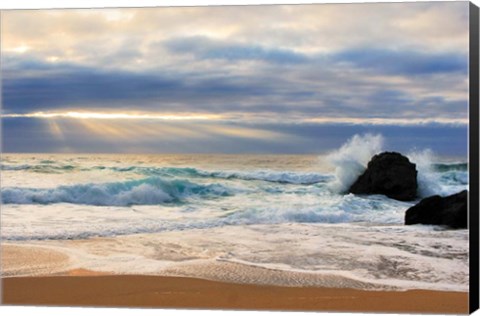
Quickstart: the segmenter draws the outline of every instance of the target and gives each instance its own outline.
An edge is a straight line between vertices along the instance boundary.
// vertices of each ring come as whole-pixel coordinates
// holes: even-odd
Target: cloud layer
[[[306,138],[315,139],[317,130],[310,130],[307,124],[346,126],[394,126],[417,125],[424,130],[428,124],[465,126],[468,120],[468,3],[460,2],[410,3],[210,7],[127,9],[7,11],[2,13],[2,46],[3,108],[6,135],[10,135],[15,126],[22,126],[26,137],[40,126],[78,124],[73,118],[49,118],[50,123],[40,122],[46,117],[34,117],[32,113],[66,113],[70,111],[97,113],[141,113],[151,115],[209,115],[213,118],[210,127],[216,132],[201,135],[212,138],[224,136],[241,138],[244,148],[265,148],[255,133],[268,140],[273,134],[260,132],[271,129],[259,123],[264,122],[275,126],[274,133],[283,137],[285,149],[288,141],[302,143],[293,133],[292,126],[315,133]],[[223,151],[214,140],[207,140],[209,151]],[[5,141],[6,149],[13,151],[19,150],[13,141]],[[52,152],[63,147],[50,136]],[[76,129],[80,136],[93,133],[91,129]],[[305,144],[305,148],[295,147],[297,152],[306,152],[311,144]],[[194,139],[184,134],[186,144],[193,145]],[[189,130],[183,126],[177,126],[177,132]],[[143,135],[129,135],[138,139]]]

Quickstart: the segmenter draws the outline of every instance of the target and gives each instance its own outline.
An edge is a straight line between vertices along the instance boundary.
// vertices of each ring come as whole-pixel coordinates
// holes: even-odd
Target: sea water
[[[63,241],[90,240],[99,237],[113,238],[112,242],[97,243],[97,249],[85,251],[78,259],[91,269],[104,269],[125,273],[165,274],[167,270],[194,276],[225,279],[230,281],[292,285],[326,285],[314,281],[312,275],[335,276],[343,280],[333,284],[355,287],[352,282],[405,289],[414,288],[468,291],[468,231],[421,225],[407,226],[403,225],[405,211],[419,201],[400,202],[381,195],[359,196],[346,193],[347,189],[364,170],[371,156],[381,150],[380,139],[353,138],[336,152],[324,155],[227,155],[161,154],[157,155],[111,154],[100,155],[82,154],[5,154],[2,159],[1,224],[2,241],[8,243],[45,243],[65,245]],[[440,159],[427,152],[409,154],[409,159],[418,166],[419,198],[433,194],[448,195],[468,188],[468,166],[466,161]],[[219,264],[261,268],[258,278],[255,273],[223,273]],[[270,271],[284,271],[283,278],[268,279]],[[216,269],[201,269],[198,264],[206,260],[205,268],[215,263]],[[198,265],[191,271],[187,268],[190,261]],[[302,272],[311,277],[301,278]]]

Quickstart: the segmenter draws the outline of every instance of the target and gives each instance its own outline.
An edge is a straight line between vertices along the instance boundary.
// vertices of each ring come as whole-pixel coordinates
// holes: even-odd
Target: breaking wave
[[[332,176],[318,173],[279,171],[266,170],[248,171],[207,171],[194,168],[185,167],[181,168],[169,167],[163,167],[161,168],[153,167],[133,166],[119,167],[94,166],[90,168],[81,168],[80,171],[95,171],[108,170],[116,172],[132,172],[146,176],[173,177],[205,178],[241,180],[252,181],[261,181],[290,184],[308,184],[323,183],[332,179]],[[11,171],[27,170],[32,172],[43,173],[58,173],[80,169],[72,165],[54,165],[48,164],[42,165],[0,165],[1,169]]]
[[[42,162],[45,164],[32,165],[26,164],[18,165],[14,165],[0,164],[0,170],[9,171],[29,171],[39,173],[61,173],[67,171],[71,171],[77,168],[72,165],[52,165],[52,162]]]
[[[102,206],[154,205],[172,202],[180,202],[191,197],[211,198],[231,195],[232,191],[225,187],[219,184],[212,184],[206,185],[196,184],[189,181],[176,179],[172,180],[166,180],[156,177],[146,178],[148,179],[99,184],[86,184],[67,186],[61,186],[51,189],[25,188],[6,188],[2,190],[2,203],[7,204],[42,204],[65,203],[80,204]]]
[[[208,178],[241,180],[252,181],[262,181],[278,183],[293,184],[308,184],[323,183],[329,181],[332,177],[328,175],[316,173],[289,172],[265,171],[261,170],[249,172],[235,171],[204,171],[193,168],[161,168],[159,169],[150,170],[148,169],[143,171],[148,174],[153,174],[177,176],[203,177]]]
[[[451,164],[443,163],[438,163],[432,165],[434,171],[440,172],[459,171],[468,171],[468,163],[449,163]]]
[[[434,153],[431,150],[427,149],[422,151],[412,152],[407,155],[410,161],[416,164],[418,172],[417,178],[418,182],[418,193],[421,198],[433,195],[441,195],[443,196],[453,194],[464,190],[468,184],[468,163],[453,163],[449,164],[445,163],[434,163],[435,159]]]
[[[368,163],[374,155],[380,153],[382,150],[384,139],[382,135],[364,134],[366,135],[355,135],[337,150],[328,155],[327,160],[329,163],[335,167],[335,180],[330,187],[333,191],[341,193],[346,192],[359,176],[363,173],[366,168]]]

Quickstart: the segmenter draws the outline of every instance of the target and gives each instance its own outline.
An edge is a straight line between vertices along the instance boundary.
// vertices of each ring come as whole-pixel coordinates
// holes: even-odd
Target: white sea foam
[[[411,152],[407,155],[410,161],[416,164],[416,168],[418,172],[417,176],[418,186],[418,193],[420,197],[426,197],[437,194],[443,196],[457,193],[467,188],[468,180],[468,172],[463,169],[464,164],[454,164],[454,168],[448,168],[448,165],[443,164],[443,169],[449,170],[445,172],[439,171],[434,162],[436,159],[434,153],[429,148],[421,151],[415,151]]]
[[[468,230],[450,231],[426,227],[395,225],[373,226],[361,224],[297,224],[230,226],[124,236],[113,239],[92,239],[79,243],[67,241],[44,241],[43,244],[71,255],[73,267],[127,274],[133,271],[145,274],[191,276],[230,282],[299,286],[316,286],[349,287],[364,289],[384,289],[388,287],[399,289],[424,289],[468,291]]]
[[[300,184],[312,184],[330,181],[332,176],[323,174],[316,173],[294,172],[281,172],[269,170],[259,170],[251,172],[239,171],[225,171],[211,172],[199,171],[200,174],[210,177],[224,179],[256,180],[262,181],[283,183]]]
[[[103,206],[106,202],[88,197],[90,203],[96,202],[102,206],[66,203],[44,204],[4,204],[2,211],[9,224],[2,227],[2,237],[7,240],[30,240],[85,238],[93,236],[114,236],[141,233],[150,233],[185,229],[243,225],[293,223],[341,223],[358,222],[384,224],[402,224],[405,210],[414,204],[392,200],[380,195],[368,197],[322,193],[322,188],[303,189],[297,192],[290,190],[272,194],[253,193],[225,196],[211,195],[196,197],[194,203],[187,200],[180,203],[157,203],[164,200],[163,191],[158,191],[157,195],[151,194],[152,189],[144,184],[136,187],[132,190],[118,193],[107,202],[111,204],[115,203],[119,206]],[[123,206],[127,201],[132,206],[128,207]]]
[[[335,167],[335,176],[336,180],[331,184],[331,188],[336,192],[342,193],[347,191],[349,188],[362,173],[366,168],[369,161],[371,160],[372,156],[382,151],[384,140],[383,135],[364,134],[366,135],[355,135],[350,139],[339,149],[328,156],[327,161]]]

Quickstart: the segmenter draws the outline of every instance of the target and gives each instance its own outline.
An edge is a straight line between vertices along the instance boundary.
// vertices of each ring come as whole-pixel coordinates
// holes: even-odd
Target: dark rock
[[[414,200],[417,196],[417,176],[416,165],[410,162],[408,158],[396,152],[385,152],[374,156],[368,164],[367,168],[364,172],[349,189],[349,193],[360,194],[382,194],[394,199],[404,201],[409,201]]]
[[[405,218],[405,225],[420,224],[442,225],[454,228],[467,228],[467,209],[468,191],[465,190],[456,194],[445,197],[442,197],[438,195],[431,196],[421,200],[420,202],[406,211]]]

